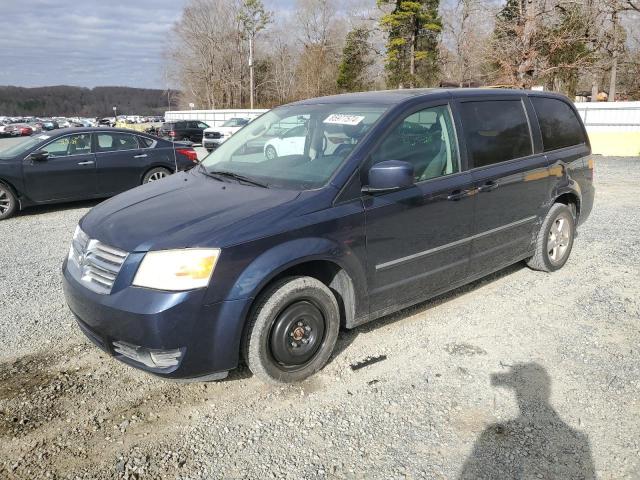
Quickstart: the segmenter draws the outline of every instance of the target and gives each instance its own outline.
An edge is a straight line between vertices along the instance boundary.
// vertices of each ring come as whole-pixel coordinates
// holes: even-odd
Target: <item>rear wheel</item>
[[[334,295],[322,282],[310,277],[290,277],[275,283],[261,295],[250,319],[243,346],[243,353],[248,366],[254,375],[269,383],[291,383],[301,381],[312,375],[322,368],[329,359],[336,342],[340,325],[338,304]]]
[[[265,155],[268,160],[272,160],[276,158],[277,158],[277,152],[275,148],[272,146],[270,145],[266,147],[265,151]]]
[[[13,216],[17,210],[18,206],[17,198],[11,189],[7,186],[1,183],[0,184],[0,221]]]
[[[538,235],[535,254],[527,262],[528,266],[533,269],[548,272],[555,271],[563,267],[567,261],[571,252],[575,234],[575,218],[571,208],[565,204],[556,203],[552,207],[544,220]]]
[[[160,180],[170,175],[172,173],[168,169],[161,167],[157,167],[152,169],[146,173],[143,179],[142,184],[150,183],[151,182]]]

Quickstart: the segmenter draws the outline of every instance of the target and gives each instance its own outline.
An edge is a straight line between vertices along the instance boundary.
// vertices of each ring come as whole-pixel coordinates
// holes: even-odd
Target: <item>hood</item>
[[[81,228],[91,237],[128,252],[193,247],[221,247],[228,246],[219,243],[224,235],[226,243],[235,243],[243,240],[233,238],[233,226],[242,226],[248,222],[269,221],[269,212],[299,196],[299,192],[284,190],[269,189],[239,184],[234,181],[224,182],[206,176],[194,169],[189,172],[176,174],[159,181],[141,186],[112,198],[93,208],[81,221]]]
[[[224,135],[227,135],[232,134],[236,132],[242,128],[242,127],[235,126],[237,127],[224,127],[220,126],[222,127],[211,127],[207,129],[205,129],[205,133],[208,132],[218,132]]]

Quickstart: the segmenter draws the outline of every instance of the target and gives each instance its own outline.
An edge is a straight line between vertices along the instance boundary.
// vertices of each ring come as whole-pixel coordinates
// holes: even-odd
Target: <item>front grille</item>
[[[120,270],[127,257],[128,253],[100,242],[94,239],[90,239],[79,227],[73,237],[69,258],[73,265],[70,269],[73,274],[91,290],[100,294],[109,294]]]
[[[219,132],[206,132],[205,134],[205,138],[216,139],[220,139],[222,136],[223,135]]]

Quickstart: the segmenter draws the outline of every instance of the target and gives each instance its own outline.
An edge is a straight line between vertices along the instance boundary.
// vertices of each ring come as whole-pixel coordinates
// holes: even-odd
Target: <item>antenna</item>
[[[174,158],[174,167],[175,165],[174,173],[178,173],[177,158],[175,143],[175,138],[172,138],[172,142]]]

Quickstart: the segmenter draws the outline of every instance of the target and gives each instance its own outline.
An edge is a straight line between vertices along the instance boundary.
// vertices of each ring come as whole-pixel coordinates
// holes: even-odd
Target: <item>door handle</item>
[[[136,155],[132,158],[145,158],[149,155],[145,154],[138,154],[140,155]]]
[[[467,196],[471,193],[471,190],[455,190],[447,196],[447,200],[452,201],[458,201]]]
[[[499,184],[498,182],[494,181],[488,181],[477,189],[480,192],[489,192],[498,188]]]
[[[79,162],[78,165],[91,165],[95,163],[94,161],[86,161],[82,162]]]

